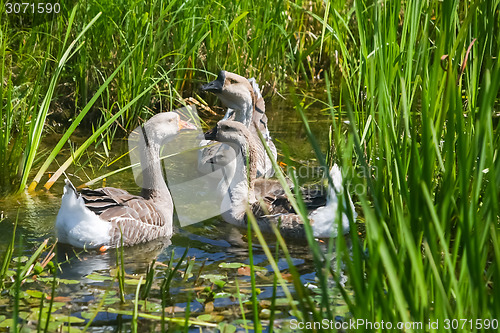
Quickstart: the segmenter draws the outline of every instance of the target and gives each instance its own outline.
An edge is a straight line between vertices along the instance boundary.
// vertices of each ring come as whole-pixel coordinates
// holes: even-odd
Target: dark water
[[[181,228],[176,220],[175,235],[170,239],[166,239],[123,249],[124,263],[129,282],[144,274],[155,257],[157,262],[157,276],[149,298],[159,300],[159,285],[167,273],[165,267],[173,255],[175,264],[187,249],[187,257],[191,267],[191,275],[185,278],[177,273],[172,280],[167,306],[184,309],[189,301],[192,319],[206,312],[203,288],[211,288],[227,294],[213,300],[213,312],[223,317],[222,321],[230,323],[241,318],[238,301],[231,292],[236,290],[235,279],[238,278],[239,290],[250,290],[250,278],[236,269],[220,267],[226,263],[238,263],[249,264],[247,239],[244,231],[225,223],[219,216],[206,221]],[[132,301],[137,286],[132,283],[125,285],[127,303],[121,306],[117,296],[117,283],[108,278],[116,275],[117,252],[113,249],[101,254],[96,251],[87,252],[60,245],[56,249],[58,261],[63,263],[57,277],[68,280],[76,280],[70,283],[59,283],[56,295],[67,303],[57,312],[85,318],[87,312],[94,311],[106,293],[107,300],[89,330],[94,331],[127,331],[130,327],[130,316],[111,313],[108,308],[133,309]],[[36,194],[27,194],[0,199],[0,209],[5,218],[0,224],[0,252],[2,256],[12,236],[14,220],[18,219],[17,238],[18,247],[22,236],[22,249],[18,248],[16,254],[22,254],[29,257],[45,238],[49,238],[49,245],[55,241],[54,226],[62,193],[63,181],[59,180],[50,191],[39,190]],[[300,118],[287,101],[278,97],[267,103],[266,112],[269,119],[269,129],[279,151],[288,150],[293,160],[304,165],[313,166],[318,164],[311,146],[308,141]],[[323,150],[327,150],[331,120],[320,104],[314,104],[306,109],[311,127]],[[96,155],[84,167],[72,167],[69,171],[75,184],[80,184],[78,177],[87,180],[126,165],[130,160],[126,157],[108,167],[101,167],[102,161]],[[272,299],[272,269],[260,245],[253,243],[253,264],[266,268],[268,272],[257,276],[257,284],[261,291],[258,300],[263,301]],[[289,244],[294,264],[301,274],[303,283],[316,284],[314,270],[309,249],[304,244]],[[138,193],[139,189],[134,180],[131,169],[107,178],[104,185],[101,181],[93,187],[110,186],[126,189],[132,193]],[[117,157],[127,151],[126,141],[115,140],[111,156]],[[31,283],[27,288],[44,291],[50,294],[50,283]],[[277,316],[278,322],[291,318],[288,306],[284,305]],[[0,304],[0,315],[5,314],[8,318],[12,304],[5,302]],[[219,290],[214,285],[212,275],[218,275],[226,284]],[[146,320],[139,320],[144,330],[156,329],[153,323]],[[282,273],[288,273],[288,264],[282,258],[278,264]],[[283,289],[278,288],[277,298],[284,299]],[[268,241],[272,251],[276,241],[270,237]],[[174,316],[183,318],[183,313],[179,310]],[[30,312],[29,302],[23,311]],[[310,180],[310,175],[305,175],[303,181]],[[186,271],[186,263],[180,269]],[[210,123],[217,121],[215,116]],[[209,331],[213,328],[204,328]]]

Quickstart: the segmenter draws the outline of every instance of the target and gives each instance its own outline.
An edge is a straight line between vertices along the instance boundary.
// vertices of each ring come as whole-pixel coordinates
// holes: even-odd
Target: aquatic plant
[[[61,281],[46,268],[38,280],[52,295],[33,292],[38,312],[32,310],[40,330],[67,327],[76,320],[86,330],[100,311],[121,315],[134,328],[143,317],[153,323],[151,330],[194,325],[209,327],[272,328],[280,308],[301,322],[330,321],[341,324],[350,320],[421,323],[423,328],[412,326],[407,331],[430,331],[429,323],[442,322],[437,331],[445,331],[445,320],[469,319],[455,331],[482,331],[477,325],[496,318],[500,312],[500,239],[498,234],[500,177],[498,113],[500,81],[499,1],[310,1],[258,3],[251,1],[154,1],[148,2],[89,1],[65,9],[66,14],[40,25],[16,30],[11,18],[1,13],[0,58],[3,82],[0,86],[0,170],[1,193],[23,191],[33,171],[39,171],[34,180],[39,184],[75,129],[87,124],[95,133],[68,160],[61,172],[92,145],[110,149],[115,124],[129,130],[153,111],[169,110],[194,95],[199,81],[222,68],[256,78],[293,101],[320,166],[336,162],[344,169],[345,189],[353,194],[360,218],[351,222],[350,238],[329,239],[326,244],[317,243],[308,230],[308,240],[318,283],[304,287],[299,270],[295,267],[286,241],[276,234],[277,249],[260,233],[250,216],[252,237],[249,245],[255,253],[258,240],[271,268],[273,296],[280,290],[285,296],[269,304],[269,321],[265,320],[266,309],[259,301],[259,283],[255,280],[236,279],[234,288],[227,276],[199,273],[195,280],[179,272],[181,267],[191,273],[195,262],[172,256],[164,269],[151,265],[144,277],[128,277],[121,262],[116,274],[87,276],[107,283],[103,296],[78,318],[58,317],[63,306],[54,300],[54,281]],[[195,314],[189,309],[176,312],[177,317],[170,318],[166,309],[173,306],[171,284],[179,282],[202,290],[195,295],[205,307],[220,291],[237,300],[239,321],[215,323],[211,313]],[[10,304],[24,316],[22,304],[25,286],[32,283],[25,265],[14,261],[15,242],[5,251],[0,277],[2,295],[8,295]],[[330,149],[323,151],[304,111],[313,101],[303,91],[312,87],[325,91],[321,104],[331,116]],[[51,130],[50,117],[57,125],[72,119],[61,142],[47,155],[40,149],[44,134]],[[298,212],[307,218],[298,193],[289,193]],[[282,141],[283,158],[291,168],[295,162]],[[238,268],[220,267],[230,276],[246,265],[232,262]],[[281,256],[288,262],[288,276],[276,264]],[[16,325],[11,318],[2,318],[0,325]],[[67,54],[69,40],[79,40]],[[332,291],[339,292],[344,302],[338,302]],[[257,266],[249,265],[248,272],[257,272]],[[37,169],[37,164],[47,156],[47,162]],[[53,311],[46,311],[49,297]],[[42,262],[34,258],[33,269]],[[56,72],[61,59],[65,65]],[[186,303],[195,304],[190,295]]]
[[[330,248],[336,251],[335,271],[329,267],[333,252],[320,255],[318,244],[309,238],[309,245],[315,255],[316,270],[323,297],[328,298],[327,289],[321,284],[326,278],[336,280],[351,313],[342,320],[361,319],[371,323],[407,323],[407,331],[430,331],[438,321],[438,331],[446,331],[446,326],[465,332],[482,330],[487,326],[491,329],[499,310],[497,279],[500,273],[498,243],[500,164],[498,152],[500,134],[497,117],[500,67],[498,61],[500,47],[494,36],[498,29],[499,2],[411,2],[374,3],[355,2],[353,10],[358,27],[338,24],[339,9],[332,5],[322,18],[316,17],[333,36],[342,53],[339,70],[326,74],[330,82],[342,76],[339,108],[329,100],[332,117],[334,157],[348,172],[347,183],[362,186],[352,186],[363,216],[359,223],[364,231],[361,238],[351,227],[352,247],[348,247],[344,239],[330,240]],[[304,102],[296,98],[296,109],[301,115],[311,144],[321,164],[328,163],[314,139],[303,112]],[[335,305],[321,302],[323,318],[334,321]],[[340,282],[337,274],[345,267],[352,296]],[[341,134],[343,114],[349,118],[347,135]],[[378,329],[367,326],[356,326],[361,331],[384,330],[379,324]],[[308,308],[313,317],[304,321],[317,321],[313,310]],[[291,96],[298,96],[292,88]]]

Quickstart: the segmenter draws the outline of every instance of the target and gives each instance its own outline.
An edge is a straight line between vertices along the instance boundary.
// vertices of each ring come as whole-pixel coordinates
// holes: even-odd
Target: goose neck
[[[141,195],[148,200],[167,202],[171,202],[171,198],[170,193],[163,177],[160,158],[160,144],[154,142],[142,143],[140,147],[141,151],[140,153],[141,157],[141,165],[143,177],[142,190]]]
[[[225,220],[234,224],[241,224],[244,220],[247,204],[255,202],[254,185],[257,171],[256,158],[256,150],[253,142],[250,137],[241,137],[239,142],[230,144],[237,153],[235,161],[227,165],[227,173],[225,179],[222,180],[219,186],[223,196],[221,208],[221,213]]]
[[[250,126],[255,108],[255,98],[253,94],[250,96],[252,96],[250,100],[245,100],[241,105],[239,112],[235,112],[235,116],[234,120],[244,124],[247,128]]]

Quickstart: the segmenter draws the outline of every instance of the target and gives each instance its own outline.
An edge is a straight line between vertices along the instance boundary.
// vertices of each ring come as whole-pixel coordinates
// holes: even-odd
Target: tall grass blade
[[[58,62],[58,64],[54,74],[51,79],[50,84],[41,105],[35,121],[32,124],[30,128],[29,139],[26,151],[26,158],[23,164],[22,176],[19,188],[19,192],[25,189],[31,168],[32,168],[33,164],[41,139],[45,122],[49,108],[56,86],[57,82],[65,64],[68,60],[73,49],[86,32],[97,20],[100,17],[101,13],[99,13],[87,24],[73,42],[68,47],[66,51]],[[76,6],[72,13],[72,17],[74,17],[76,10]],[[71,30],[71,25],[67,27]],[[72,22],[73,18],[69,21]]]

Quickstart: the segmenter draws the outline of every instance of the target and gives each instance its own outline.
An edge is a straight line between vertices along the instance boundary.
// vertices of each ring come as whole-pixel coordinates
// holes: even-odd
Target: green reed
[[[350,296],[339,286],[354,319],[364,319],[374,322],[418,322],[423,324],[421,329],[414,328],[407,331],[429,331],[428,322],[440,321],[439,331],[445,331],[444,321],[460,318],[469,320],[458,331],[481,331],[477,321],[496,318],[499,310],[497,279],[499,275],[498,244],[500,166],[498,151],[500,134],[496,117],[500,84],[499,47],[497,39],[499,2],[471,2],[466,4],[451,1],[437,2],[412,1],[401,3],[356,2],[354,8],[357,26],[340,26],[337,19],[344,8],[330,7],[329,19],[321,19],[326,31],[335,34],[336,42],[324,36],[344,53],[340,68],[329,73],[329,81],[341,80],[340,108],[336,109],[330,97],[333,125],[340,132],[334,117],[340,119],[346,114],[350,122],[347,137],[334,133],[334,160],[341,164],[344,170],[353,170],[344,182],[363,183],[363,190],[354,192],[366,230],[363,240],[358,238],[355,228],[351,225],[352,248],[347,248],[341,236],[335,241],[337,256],[345,266],[354,295]],[[296,109],[302,116],[308,137],[320,163],[325,163],[325,158],[308,127],[300,102],[296,100]],[[334,271],[327,269],[328,262],[315,261],[319,280],[330,278],[336,279]],[[314,254],[318,246],[314,241],[308,240]],[[326,310],[322,317],[331,319]],[[334,312],[334,305],[326,305]]]
[[[91,1],[66,10],[72,14],[58,17],[52,22],[17,32],[2,15],[0,34],[0,58],[3,83],[0,87],[0,118],[2,125],[0,144],[1,190],[9,192],[24,187],[26,176],[41,157],[38,147],[46,130],[47,107],[54,102],[71,106],[71,118],[91,122],[77,115],[88,112],[104,126],[81,150],[85,150],[117,122],[130,130],[152,110],[168,111],[194,93],[199,81],[205,81],[220,69],[237,72],[281,90],[285,84],[304,82],[326,89],[325,101],[333,119],[329,154],[320,150],[303,112],[304,106],[294,88],[290,92],[320,164],[325,165],[335,160],[346,173],[344,188],[352,194],[360,217],[351,223],[350,247],[344,237],[330,240],[325,254],[306,228],[321,291],[320,302],[315,303],[290,260],[285,241],[278,236],[280,248],[289,262],[295,293],[291,292],[279,271],[274,257],[254,224],[254,230],[288,299],[300,302],[290,307],[300,320],[333,319],[337,316],[374,321],[430,321],[460,318],[477,319],[497,318],[500,311],[500,291],[495,281],[500,281],[500,240],[498,235],[500,178],[498,113],[500,81],[499,1],[409,1],[397,2],[357,1],[282,1],[257,3],[252,1],[157,1],[145,2]],[[56,60],[68,49],[64,41],[74,40],[88,27],[78,46],[56,78],[48,74],[57,70]],[[328,281],[335,280],[351,314],[339,313],[328,294]],[[169,271],[160,288],[164,309],[174,271]],[[351,294],[340,283],[338,272],[345,269]],[[294,206],[306,221],[307,216],[299,196]],[[359,237],[356,224],[365,226],[366,232]],[[347,133],[342,122],[349,119]],[[167,318],[162,312],[162,329]],[[480,331],[466,328],[457,331]]]
[[[61,4],[62,12],[51,20],[35,26],[20,26],[15,18],[4,13],[0,14],[0,58],[2,77],[6,79],[0,90],[0,118],[5,125],[0,136],[1,167],[6,171],[0,179],[3,193],[22,192],[27,184],[30,173],[43,157],[39,147],[45,133],[50,129],[46,118],[52,118],[57,122],[68,123],[64,136],[39,170],[29,190],[34,189],[75,128],[82,125],[101,129],[94,137],[105,138],[102,149],[109,150],[117,128],[133,129],[151,114],[150,110],[157,112],[170,110],[184,103],[184,98],[192,95],[201,81],[207,81],[208,73],[224,69],[259,78],[259,82],[270,81],[272,87],[315,77],[326,58],[318,58],[324,44],[315,38],[324,28],[319,21],[314,20],[311,11],[322,10],[322,2],[292,4],[288,2],[258,3],[246,0],[236,4],[230,1],[171,1],[157,0],[149,2],[107,1],[68,2]],[[99,146],[99,140],[95,138],[91,141]],[[68,41],[76,42],[67,48]]]
[[[347,246],[343,236],[331,241],[327,253],[321,253],[317,243],[308,237],[324,301],[329,297],[323,281],[330,279],[339,282],[336,272],[344,266],[354,295],[349,295],[338,282],[338,286],[351,313],[344,318],[363,319],[373,322],[419,322],[422,328],[414,326],[406,331],[430,331],[429,322],[440,321],[439,331],[446,331],[445,320],[467,319],[467,323],[460,322],[457,332],[482,331],[485,321],[496,318],[499,310],[497,279],[500,271],[498,255],[500,240],[498,236],[500,178],[498,112],[500,66],[498,60],[500,49],[495,33],[499,28],[498,15],[500,2],[472,2],[465,4],[451,1],[437,2],[412,1],[401,3],[356,2],[352,11],[333,5],[325,7],[331,12],[314,18],[324,25],[326,46],[340,49],[343,61],[324,78],[327,88],[333,80],[341,82],[340,107],[336,106],[328,92],[328,102],[332,113],[333,141],[332,158],[346,170],[345,188],[353,190],[348,184],[363,184],[363,190],[352,191],[367,232],[362,239],[358,237],[355,223],[351,223],[351,247]],[[302,293],[299,274],[292,272],[302,312],[313,314],[304,321],[331,320],[336,307],[330,302],[313,303],[307,293]],[[291,94],[319,163],[324,165],[328,162],[310,130],[303,110],[304,104],[296,98],[293,88]],[[293,205],[307,223],[306,213],[296,192],[297,203],[289,193]],[[347,116],[350,122],[347,136],[343,136],[339,121]],[[357,26],[344,24],[351,15],[355,15]],[[334,248],[337,254],[337,262],[329,263]],[[323,308],[319,317],[313,315],[319,308]],[[277,234],[285,253],[286,245]],[[266,251],[269,261],[273,257]]]

